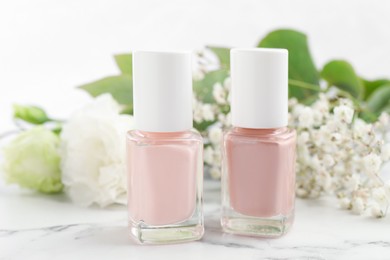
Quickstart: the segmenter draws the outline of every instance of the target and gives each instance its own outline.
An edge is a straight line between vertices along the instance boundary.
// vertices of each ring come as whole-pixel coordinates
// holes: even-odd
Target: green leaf
[[[14,118],[23,120],[32,124],[42,124],[51,121],[44,110],[42,108],[35,106],[25,106],[14,104],[16,105],[13,105],[14,114]]]
[[[196,81],[194,82],[193,87],[194,90],[198,98],[205,103],[214,103],[215,101],[213,97],[213,87],[215,83],[219,82],[222,84],[224,80],[228,77],[229,74],[227,70],[223,69],[220,70],[212,71],[206,74],[204,78],[202,80]]]
[[[386,79],[381,79],[370,81],[365,79],[361,79],[362,83],[363,81],[364,91],[364,95],[363,99],[366,100],[375,90],[383,85],[388,84],[390,84],[390,80]]]
[[[367,101],[367,107],[368,111],[377,115],[378,115],[385,109],[390,105],[390,84],[388,84],[380,87],[371,94]]]
[[[113,97],[118,103],[127,105],[132,106],[132,80],[131,76],[123,74],[123,75],[107,77],[94,82],[83,85],[78,87],[88,92],[91,96],[95,97],[100,95],[104,93],[110,93]]]
[[[125,74],[132,75],[132,54],[119,54],[114,56],[116,63],[120,70],[122,74]]]
[[[319,86],[319,74],[315,66],[310,53],[306,35],[303,33],[298,31],[286,29],[282,29],[280,30],[273,31],[262,39],[258,45],[258,47],[269,48],[283,48],[289,50],[289,79],[299,81],[313,85]],[[312,89],[302,88],[295,85],[289,84],[289,97],[295,97],[299,100],[303,100],[309,97],[318,95],[318,91]]]
[[[129,106],[125,106],[121,111],[121,114],[127,114],[132,115],[133,113],[133,105],[127,105]]]
[[[211,51],[215,53],[218,58],[220,62],[221,68],[223,68],[229,70],[230,68],[230,48],[221,47],[211,46],[207,46]]]
[[[208,127],[215,123],[215,121],[203,121],[200,123],[198,123],[194,121],[194,128],[201,132],[205,131]]]
[[[335,86],[349,93],[356,98],[362,98],[364,91],[362,83],[360,79],[355,72],[352,66],[347,61],[341,60],[334,60],[327,63],[324,67],[320,75],[327,81],[329,85]]]

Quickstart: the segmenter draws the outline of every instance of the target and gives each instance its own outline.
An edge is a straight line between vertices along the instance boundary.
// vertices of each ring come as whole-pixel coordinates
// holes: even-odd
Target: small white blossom
[[[390,143],[387,143],[382,146],[381,156],[383,161],[389,161],[390,159]]]
[[[232,78],[228,77],[224,80],[223,85],[223,86],[226,91],[230,91],[231,87],[231,79]]]
[[[213,179],[217,179],[220,178],[221,175],[220,168],[216,167],[212,167],[210,170],[210,174]]]
[[[212,106],[211,104],[203,104],[201,108],[202,114],[202,118],[206,121],[214,121],[215,117]]]
[[[209,139],[212,143],[217,145],[221,143],[222,137],[222,129],[220,127],[214,126],[216,127],[211,127],[211,128],[208,135]]]
[[[197,123],[201,123],[203,120],[202,106],[200,102],[197,100],[195,96],[194,95],[193,102],[193,120]]]
[[[298,188],[296,191],[297,196],[302,197],[306,197],[308,196],[308,192],[304,189]]]
[[[373,202],[370,207],[371,215],[376,218],[380,218],[384,217],[385,213],[382,209],[378,203]]]
[[[348,124],[350,124],[352,121],[354,113],[354,110],[348,106],[342,105],[334,108],[334,115],[336,120],[340,122],[344,122]]]
[[[345,197],[344,197],[339,200],[340,204],[340,207],[344,209],[350,209],[352,207],[351,202],[351,200],[349,198]]]
[[[314,120],[313,116],[313,112],[311,108],[309,107],[304,107],[301,111],[299,117],[298,116],[299,124],[303,127],[311,127],[313,124],[313,120]]]
[[[379,172],[382,162],[381,158],[377,154],[371,153],[363,158],[363,164],[364,170],[368,172],[373,174],[377,174]]]
[[[387,198],[386,197],[386,193],[385,188],[381,187],[373,189],[372,194],[373,199],[377,202],[380,203],[386,202]]]
[[[358,197],[359,198],[355,198],[352,202],[352,209],[355,213],[360,214],[362,214],[364,212],[365,208],[365,204],[363,200],[364,199],[362,199]]]
[[[207,163],[211,165],[212,163],[213,165],[214,159],[214,151],[212,147],[211,146],[207,146],[204,150],[203,154],[204,160]]]
[[[329,154],[325,154],[324,159],[323,157],[323,162],[325,167],[330,167],[334,166],[335,162],[334,158],[330,155]]]
[[[226,104],[227,102],[226,98],[227,94],[221,83],[217,82],[213,87],[213,95],[214,99],[217,103],[218,104]]]
[[[360,175],[356,174],[352,174],[347,182],[346,187],[347,187],[351,190],[353,191],[357,190],[360,184]]]

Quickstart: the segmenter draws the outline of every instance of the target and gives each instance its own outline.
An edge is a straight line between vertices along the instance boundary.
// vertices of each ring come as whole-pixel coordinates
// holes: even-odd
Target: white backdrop
[[[222,0],[138,0],[0,0],[0,132],[11,129],[11,107],[13,103],[42,105],[54,117],[65,117],[88,100],[88,96],[80,90],[76,90],[75,86],[118,72],[111,55],[140,48],[145,49],[197,49],[206,44],[246,47],[254,46],[260,38],[272,29],[283,27],[299,29],[308,34],[313,55],[318,67],[333,58],[344,58],[350,60],[360,74],[369,78],[385,76],[390,77],[390,1],[382,0],[350,0],[346,1],[334,0],[267,0],[238,0],[234,1]]]

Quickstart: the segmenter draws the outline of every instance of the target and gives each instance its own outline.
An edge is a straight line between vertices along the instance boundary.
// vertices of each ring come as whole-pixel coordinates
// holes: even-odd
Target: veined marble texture
[[[219,223],[219,193],[218,186],[214,181],[205,184],[205,235],[201,241],[173,245],[145,246],[135,244],[129,238],[126,223],[127,212],[125,207],[112,207],[108,209],[93,208],[83,208],[69,202],[64,195],[46,196],[22,192],[0,185],[0,259],[27,259],[31,260],[54,259],[187,259],[290,259],[390,259],[390,217],[380,220],[360,216],[338,209],[336,204],[332,199],[310,200],[297,200],[295,224],[289,234],[279,239],[264,239],[231,235],[222,232]]]

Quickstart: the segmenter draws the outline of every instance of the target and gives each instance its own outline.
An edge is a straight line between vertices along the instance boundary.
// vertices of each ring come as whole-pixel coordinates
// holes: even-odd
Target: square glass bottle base
[[[192,241],[201,239],[203,235],[204,231],[204,227],[202,223],[190,223],[192,222],[176,224],[159,226],[154,226],[148,225],[141,221],[139,222],[134,222],[130,221],[129,225],[131,237],[139,243],[144,244],[161,244],[178,243]]]
[[[237,213],[235,213],[234,216],[222,216],[221,221],[222,228],[225,232],[230,233],[242,235],[255,236],[266,238],[277,238],[282,236],[288,232],[293,222],[294,217],[293,213],[287,216],[281,215],[266,218],[245,216]]]

